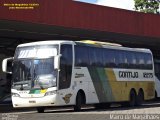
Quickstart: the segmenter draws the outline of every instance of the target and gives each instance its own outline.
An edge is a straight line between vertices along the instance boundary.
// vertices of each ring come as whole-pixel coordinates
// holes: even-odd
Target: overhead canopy
[[[46,1],[39,0],[33,1],[35,0],[0,0],[0,10],[4,12],[0,12],[0,50],[2,53],[9,54],[13,53],[14,49],[18,44],[28,42],[40,40],[55,39],[79,40],[82,39],[89,39],[114,42],[122,44],[126,46],[137,47],[146,47],[151,49],[156,52],[160,50],[159,43],[160,45],[160,15],[147,14],[107,7],[78,2],[70,0],[44,0]],[[25,3],[28,5],[32,4],[36,4],[33,9],[10,9],[10,4],[17,4],[21,5]]]

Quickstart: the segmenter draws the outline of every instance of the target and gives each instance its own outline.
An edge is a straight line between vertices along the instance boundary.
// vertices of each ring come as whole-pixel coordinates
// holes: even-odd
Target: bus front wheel
[[[81,110],[82,102],[83,101],[82,98],[83,98],[81,92],[78,92],[76,99],[76,103],[74,107],[74,111],[80,111]]]

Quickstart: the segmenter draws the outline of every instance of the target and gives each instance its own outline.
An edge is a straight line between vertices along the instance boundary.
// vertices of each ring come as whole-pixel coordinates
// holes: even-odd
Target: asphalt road
[[[128,107],[122,107],[118,105],[112,105],[112,107],[104,109],[100,109],[98,110],[91,106],[83,108],[84,109],[80,112],[74,112],[72,108],[59,108],[61,109],[50,108],[45,110],[45,113],[37,113],[36,110],[32,109],[26,110],[12,111],[4,113],[0,113],[0,119],[5,120],[160,120],[160,102],[148,102],[139,107],[130,108]]]

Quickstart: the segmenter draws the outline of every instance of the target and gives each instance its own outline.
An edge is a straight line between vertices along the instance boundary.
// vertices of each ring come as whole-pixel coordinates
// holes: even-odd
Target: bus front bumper
[[[57,102],[57,97],[56,95],[52,95],[48,96],[40,97],[33,98],[35,97],[31,98],[27,98],[17,97],[12,97],[12,103],[14,108],[27,107],[33,107],[48,106],[57,106],[56,100]]]

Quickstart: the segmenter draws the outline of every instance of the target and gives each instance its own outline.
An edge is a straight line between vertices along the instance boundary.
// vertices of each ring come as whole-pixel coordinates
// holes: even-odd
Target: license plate
[[[36,103],[36,101],[32,100],[33,101],[29,101],[29,103]]]

